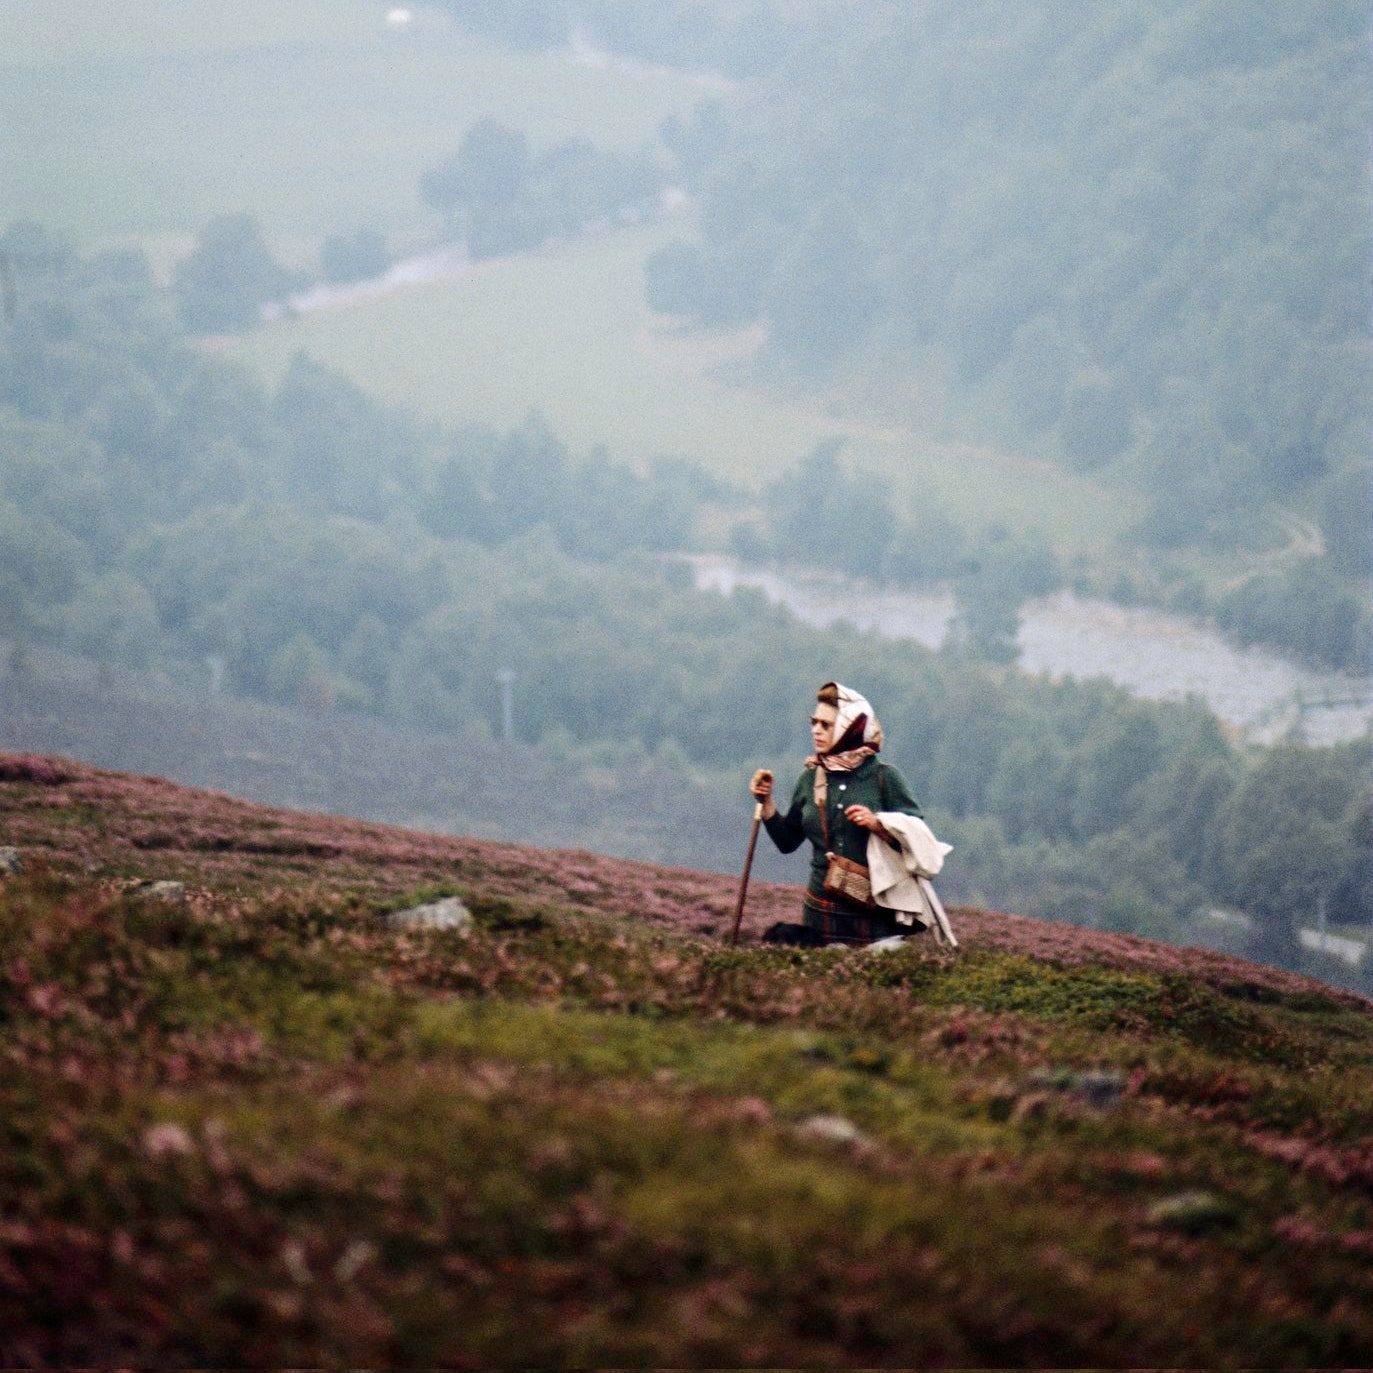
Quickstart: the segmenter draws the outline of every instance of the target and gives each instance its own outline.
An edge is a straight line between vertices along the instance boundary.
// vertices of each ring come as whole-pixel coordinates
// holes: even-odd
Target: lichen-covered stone
[[[172,880],[148,880],[138,885],[132,893],[142,899],[166,902],[170,904],[180,904],[187,900],[187,889],[184,883]]]
[[[1153,1205],[1148,1212],[1148,1220],[1152,1225],[1180,1230],[1193,1235],[1235,1224],[1236,1216],[1232,1203],[1220,1194],[1196,1188],[1163,1199]]]
[[[472,914],[462,901],[455,897],[448,897],[437,901],[390,913],[385,919],[391,929],[404,930],[424,929],[449,931],[465,935],[469,934],[474,926]]]

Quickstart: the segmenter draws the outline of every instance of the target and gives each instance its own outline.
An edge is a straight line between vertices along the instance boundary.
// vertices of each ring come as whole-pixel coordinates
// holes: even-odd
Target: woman
[[[754,774],[749,790],[761,803],[765,828],[782,854],[795,851],[806,838],[814,845],[811,868],[803,905],[804,933],[794,927],[775,927],[768,935],[781,942],[864,944],[893,935],[911,933],[911,926],[897,924],[894,912],[860,899],[870,832],[895,846],[895,841],[877,818],[879,811],[921,816],[920,808],[897,769],[876,759],[882,742],[882,730],[868,702],[858,693],[832,681],[820,689],[810,723],[815,752],[807,761],[784,813],[774,803],[772,774],[763,769]],[[826,877],[834,870],[849,892],[827,888]]]

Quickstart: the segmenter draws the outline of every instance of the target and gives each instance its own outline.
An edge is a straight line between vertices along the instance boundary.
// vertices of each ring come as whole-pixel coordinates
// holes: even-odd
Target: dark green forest
[[[715,110],[696,139],[680,125],[671,131],[705,159],[686,170],[702,202],[697,232],[650,259],[645,287],[652,306],[711,328],[766,321],[769,376],[893,375],[899,367],[945,380],[962,428],[1143,489],[1150,508],[1132,536],[1142,549],[1265,550],[1289,540],[1294,516],[1320,532],[1296,568],[1224,589],[1213,606],[1221,623],[1245,641],[1268,641],[1345,667],[1364,668],[1369,653],[1368,576],[1373,563],[1373,469],[1370,465],[1369,225],[1370,13],[1358,0],[1258,8],[1228,0],[1148,0],[1132,6],[1037,0],[1011,8],[988,0],[937,0],[920,6],[885,1],[838,11],[800,35],[777,70],[733,108],[722,140]]]
[[[36,225],[15,225],[0,243],[18,269],[0,332],[0,633],[198,682],[216,659],[235,693],[491,739],[501,728],[493,674],[515,670],[518,740],[553,750],[573,768],[655,756],[665,773],[721,806],[743,805],[743,779],[756,763],[791,770],[805,748],[804,719],[816,684],[833,676],[861,686],[880,707],[896,761],[958,853],[955,887],[972,899],[1110,928],[1189,939],[1195,914],[1218,903],[1254,916],[1253,952],[1298,965],[1297,929],[1323,900],[1333,923],[1366,923],[1373,912],[1369,747],[1239,749],[1201,706],[1146,705],[1105,684],[1031,680],[962,646],[937,653],[844,629],[818,633],[751,592],[725,598],[693,591],[687,570],[659,556],[692,545],[699,519],[736,498],[684,463],[662,463],[638,473],[595,454],[574,457],[536,417],[512,433],[446,429],[376,405],[348,382],[301,357],[274,392],[193,345],[139,253],[86,256]],[[1034,576],[1036,553],[1012,543],[1021,576]]]

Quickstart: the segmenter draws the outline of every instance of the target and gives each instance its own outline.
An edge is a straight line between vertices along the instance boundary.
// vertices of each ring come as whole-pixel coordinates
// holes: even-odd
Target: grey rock
[[[1076,1085],[1076,1090],[1081,1097],[1093,1106],[1104,1107],[1113,1103],[1122,1095],[1125,1087],[1125,1079],[1123,1074],[1110,1070],[1086,1071],[1079,1075]]]
[[[1181,1230],[1192,1235],[1233,1225],[1237,1219],[1234,1206],[1228,1199],[1215,1193],[1200,1189],[1182,1192],[1163,1199],[1153,1205],[1148,1212],[1148,1220],[1151,1225]]]
[[[869,954],[887,953],[897,951],[905,947],[907,943],[907,935],[894,935],[877,940],[864,946],[863,952]]]
[[[165,902],[169,904],[180,904],[187,900],[187,890],[184,883],[171,880],[150,880],[139,884],[134,890],[133,894],[143,899]]]
[[[23,862],[19,850],[12,847],[0,847],[0,875],[17,874],[23,870]]]
[[[846,1118],[835,1114],[817,1114],[806,1118],[797,1125],[796,1134],[803,1139],[835,1144],[854,1145],[864,1145],[870,1142],[860,1129]]]
[[[386,918],[387,925],[394,930],[439,930],[456,932],[464,936],[470,934],[474,926],[473,915],[460,899],[453,897],[448,897],[437,901],[388,914]]]
[[[1124,1092],[1126,1081],[1123,1073],[1110,1069],[1102,1069],[1079,1071],[1064,1067],[1032,1074],[1028,1086],[1035,1091],[1061,1094],[1072,1097],[1087,1106],[1102,1109],[1115,1104]]]

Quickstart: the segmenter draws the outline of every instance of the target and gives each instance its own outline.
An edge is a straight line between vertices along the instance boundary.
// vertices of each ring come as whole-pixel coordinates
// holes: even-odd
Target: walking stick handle
[[[763,803],[760,799],[755,805],[744,867],[742,872],[729,941],[730,947],[734,947],[737,942],[759,830],[763,817]]]

